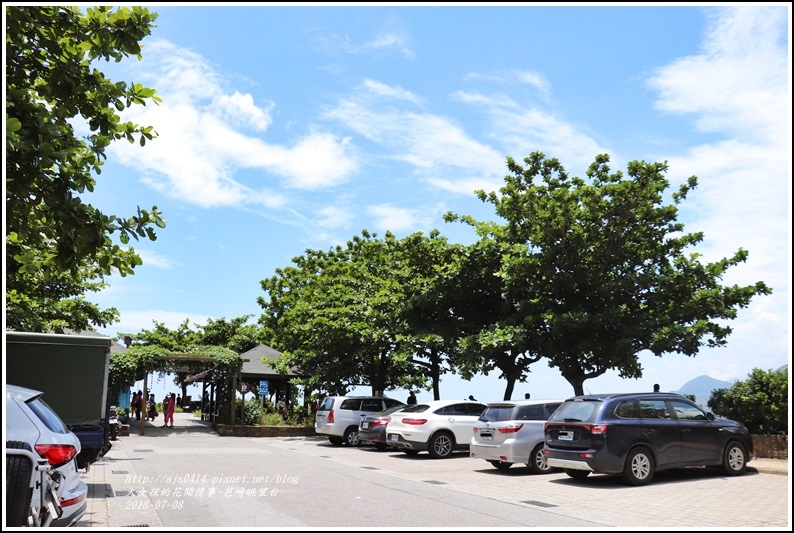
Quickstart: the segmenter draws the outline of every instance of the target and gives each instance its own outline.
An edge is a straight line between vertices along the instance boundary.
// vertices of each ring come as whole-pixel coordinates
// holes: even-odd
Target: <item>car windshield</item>
[[[36,397],[26,403],[47,428],[55,433],[66,434],[70,432],[63,422],[50,406],[40,397]]]
[[[333,409],[334,403],[334,398],[332,397],[326,397],[318,408],[318,410],[325,411],[329,411]]]
[[[489,422],[495,422],[511,420],[514,418],[515,406],[489,406],[482,414],[479,418],[480,421]]]
[[[575,422],[588,421],[595,412],[600,403],[592,401],[566,401],[554,412],[550,420],[554,422]]]
[[[403,410],[402,409],[406,406],[400,405],[392,407],[375,414],[370,416],[376,417],[387,416],[397,411]]]
[[[409,413],[420,413],[426,411],[429,407],[429,405],[425,404],[416,404],[418,405],[413,405],[405,407],[406,408],[399,412]]]

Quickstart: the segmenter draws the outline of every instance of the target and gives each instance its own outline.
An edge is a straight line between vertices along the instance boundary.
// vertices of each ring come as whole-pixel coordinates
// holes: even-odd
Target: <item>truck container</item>
[[[111,338],[92,332],[80,334],[59,334],[6,331],[5,353],[6,365],[6,383],[25,387],[44,392],[43,399],[50,405],[69,428],[80,440],[82,449],[77,458],[79,468],[86,468],[105,454],[111,447],[107,422],[109,413],[108,384]]]

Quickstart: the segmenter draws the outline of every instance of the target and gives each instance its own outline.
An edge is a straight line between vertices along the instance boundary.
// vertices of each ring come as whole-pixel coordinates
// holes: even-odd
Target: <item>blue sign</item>
[[[268,396],[269,392],[268,393],[269,387],[269,381],[267,380],[260,380],[259,385],[259,395],[262,396]]]

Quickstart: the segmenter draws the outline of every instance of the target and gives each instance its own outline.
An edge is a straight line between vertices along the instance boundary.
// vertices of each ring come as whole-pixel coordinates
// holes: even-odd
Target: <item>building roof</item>
[[[264,344],[261,344],[241,354],[243,359],[242,378],[279,378],[300,377],[301,375],[296,368],[291,369],[287,374],[282,374],[277,371],[273,364],[269,364],[265,361],[275,361],[282,353]]]

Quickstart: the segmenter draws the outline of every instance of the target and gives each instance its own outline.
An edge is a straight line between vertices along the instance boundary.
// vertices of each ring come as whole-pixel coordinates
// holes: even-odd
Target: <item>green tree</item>
[[[276,365],[284,371],[295,366],[309,376],[306,381],[307,387],[335,394],[345,394],[351,386],[369,385],[375,393],[409,381],[413,371],[410,352],[400,349],[400,337],[405,328],[399,317],[399,310],[404,300],[403,288],[394,274],[399,268],[396,260],[397,242],[392,234],[387,233],[383,241],[364,230],[361,236],[354,236],[344,247],[338,246],[328,251],[307,250],[305,255],[293,258],[295,266],[277,269],[275,275],[259,282],[266,295],[256,299],[263,311],[258,323],[263,326],[265,341],[283,353]]]
[[[728,389],[718,389],[712,392],[707,405],[717,415],[743,422],[752,434],[788,434],[789,428],[788,397],[788,369],[764,371],[755,367],[751,372],[746,381],[737,381]]]
[[[206,324],[202,326],[194,323],[191,328],[190,322],[187,318],[175,329],[168,328],[164,323],[153,321],[154,326],[152,330],[142,330],[133,336],[136,346],[147,346],[158,347],[169,353],[184,353],[189,347],[200,346],[222,347],[236,354],[242,353],[258,345],[258,327],[254,324],[246,324],[251,315],[243,315],[230,320],[223,318],[216,320],[208,319]],[[187,385],[185,381],[192,371],[179,371],[179,368],[175,368],[174,384],[181,387],[181,396],[185,399],[187,392]]]
[[[627,178],[620,172],[610,173],[609,156],[599,154],[587,172],[588,180],[570,177],[557,159],[548,159],[538,151],[524,159],[525,167],[508,157],[507,165],[510,172],[499,194],[476,191],[481,201],[493,204],[497,215],[507,222],[503,225],[476,221],[471,217],[447,214],[447,221],[459,220],[474,226],[480,236],[502,244],[494,248],[502,257],[499,273],[510,296],[513,325],[523,335],[521,347],[530,354],[544,357],[573,387],[575,394],[583,394],[584,382],[614,369],[624,378],[640,378],[643,370],[638,357],[644,350],[658,356],[671,352],[694,356],[702,346],[723,347],[732,329],[724,323],[736,317],[738,308],[745,308],[755,295],[772,293],[762,281],[750,286],[724,286],[719,283],[728,268],[745,261],[748,253],[740,248],[732,257],[703,265],[697,253],[686,255],[684,250],[703,241],[703,233],[684,233],[684,224],[677,222],[677,206],[698,183],[693,175],[672,195],[673,205],[663,205],[663,193],[669,186],[666,163],[629,162]]]
[[[425,387],[428,379],[436,401],[441,398],[440,381],[442,375],[456,372],[456,362],[460,356],[459,338],[463,332],[461,319],[456,313],[456,305],[450,295],[458,295],[456,284],[459,279],[457,268],[465,254],[465,247],[450,244],[435,230],[426,236],[419,232],[410,235],[399,241],[398,246],[393,255],[396,260],[396,268],[392,272],[402,289],[404,297],[400,306],[395,308],[395,315],[404,322],[405,329],[399,336],[398,348],[411,358],[413,370],[402,385],[412,389]]]
[[[93,190],[111,142],[122,139],[143,144],[157,135],[151,127],[120,120],[119,113],[134,105],[160,101],[153,90],[137,83],[113,82],[94,66],[101,61],[119,61],[131,55],[141,59],[140,41],[150,33],[157,15],[142,7],[119,7],[5,6],[6,20],[6,319],[8,329],[62,332],[65,326],[78,331],[115,322],[119,313],[113,308],[103,310],[84,299],[85,294],[103,289],[105,277],[116,271],[124,277],[143,261],[133,248],[124,248],[132,238],[157,239],[152,226],[166,227],[157,206],[128,217],[108,215],[83,200]]]
[[[488,374],[497,369],[500,373],[498,377],[506,381],[503,399],[510,400],[517,382],[525,382],[530,372],[530,365],[540,360],[542,356],[533,345],[537,337],[532,330],[534,323],[527,315],[526,308],[520,297],[525,292],[522,283],[515,284],[515,279],[505,275],[505,260],[512,252],[515,243],[492,237],[494,231],[498,232],[497,226],[487,223],[478,227],[478,231],[483,232],[480,240],[469,247],[466,261],[461,272],[462,276],[459,286],[465,291],[459,294],[471,301],[455,308],[466,324],[465,332],[459,342],[462,349],[458,365],[463,375],[467,377],[476,374]]]
[[[243,353],[255,347],[260,344],[260,332],[257,324],[249,324],[248,321],[254,315],[244,315],[228,320],[223,318],[217,320],[209,319],[205,325],[200,326],[201,334],[201,343],[206,345],[223,346],[237,353]]]

